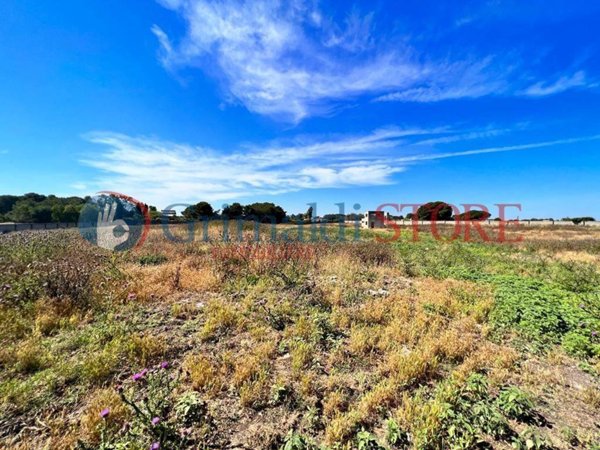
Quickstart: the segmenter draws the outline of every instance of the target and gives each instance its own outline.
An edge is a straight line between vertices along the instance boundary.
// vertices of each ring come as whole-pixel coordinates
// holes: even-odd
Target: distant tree
[[[199,219],[205,217],[213,217],[214,211],[212,207],[209,203],[203,201],[188,207],[183,211],[183,216],[187,219]]]
[[[321,221],[324,222],[330,223],[343,221],[344,220],[344,216],[340,214],[326,214],[322,216]]]
[[[62,205],[56,204],[51,207],[51,221],[54,222],[62,222],[63,216],[64,207]]]
[[[444,202],[440,201],[433,201],[435,202],[430,202],[423,205],[418,208],[417,213],[419,220],[433,220],[434,218],[441,221],[446,220],[451,220],[453,212],[452,207],[448,204]]]
[[[82,204],[69,204],[64,207],[60,221],[70,223],[77,222],[83,206]]]
[[[223,208],[222,214],[227,217],[231,219],[235,219],[239,218],[243,216],[244,210],[243,206],[240,203],[236,202],[229,205],[227,207]]]
[[[30,200],[37,203],[44,201],[47,197],[45,195],[34,193],[28,193],[21,196],[26,200]]]
[[[243,207],[245,218],[254,219],[262,222],[265,221],[274,221],[277,223],[281,223],[286,216],[286,212],[281,207],[270,202],[257,202]]]
[[[37,223],[47,223],[52,222],[52,208],[48,205],[37,205],[33,207],[33,218],[32,222]]]
[[[409,220],[413,220],[413,219],[415,216],[415,214],[413,213],[409,213],[406,215],[406,219]],[[417,217],[418,219],[418,216]]]
[[[33,222],[34,214],[34,203],[28,200],[22,199],[17,202],[13,207],[9,215],[10,219],[15,222],[24,223],[28,223]]]
[[[19,200],[19,196],[9,195],[1,195],[0,198],[0,213],[1,215],[5,215],[9,213],[12,209],[17,201]]]
[[[491,215],[490,213],[485,211],[479,210],[471,210],[471,211],[459,214],[454,217],[454,220],[460,221],[469,220],[487,220]]]
[[[52,195],[47,196],[34,193],[29,193],[22,196],[0,196],[0,213],[4,218],[17,222],[45,223],[52,222],[76,222],[79,217],[79,213],[86,200],[75,196],[63,198]]]
[[[584,222],[592,222],[596,220],[592,217],[577,217],[571,219],[573,223],[577,225]]]

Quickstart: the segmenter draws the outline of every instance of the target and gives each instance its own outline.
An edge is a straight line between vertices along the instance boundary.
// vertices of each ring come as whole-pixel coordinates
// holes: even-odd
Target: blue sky
[[[65,195],[87,195],[102,190],[118,190],[160,207],[176,202],[210,201],[217,207],[225,202],[274,201],[291,212],[305,211],[307,203],[318,202],[318,213],[333,212],[338,201],[371,209],[382,203],[416,203],[439,199],[455,203],[522,203],[522,217],[600,216],[600,51],[597,30],[600,19],[600,3],[579,0],[483,1],[290,1],[286,2],[173,0],[123,2],[114,0],[60,1],[4,0],[0,7],[0,193],[20,194],[32,191]]]

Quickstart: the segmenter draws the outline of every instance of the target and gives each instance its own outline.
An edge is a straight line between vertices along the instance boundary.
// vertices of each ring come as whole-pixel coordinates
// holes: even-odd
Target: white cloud
[[[92,133],[86,136],[89,141],[106,146],[106,151],[83,160],[84,164],[100,169],[106,177],[96,179],[96,188],[121,191],[160,203],[176,198],[182,201],[196,201],[200,198],[211,200],[226,200],[250,195],[282,193],[304,189],[332,187],[338,188],[360,185],[376,185],[390,183],[392,175],[403,169],[386,165],[371,165],[369,160],[382,155],[401,144],[403,138],[422,135],[433,131],[388,128],[376,130],[368,135],[344,137],[330,140],[315,141],[305,138],[287,145],[270,144],[265,147],[245,147],[242,151],[226,152],[146,138],[136,138],[114,133]]]
[[[444,152],[437,147],[451,142],[490,138],[504,131],[489,129],[476,131],[444,129],[427,130],[387,127],[362,135],[328,137],[298,138],[286,144],[274,143],[258,146],[247,146],[240,150],[227,152],[154,139],[103,132],[91,133],[85,137],[90,141],[105,147],[81,162],[99,170],[101,175],[85,183],[88,190],[109,190],[122,192],[163,208],[173,201],[192,203],[201,200],[224,201],[259,195],[265,196],[309,189],[384,185],[395,183],[395,175],[406,170],[411,165],[421,161],[498,152],[522,150],[600,139],[600,136],[534,143],[514,146],[481,148],[472,150]]]
[[[534,97],[538,97],[551,95],[563,92],[574,88],[589,87],[593,87],[597,85],[587,79],[585,72],[579,71],[571,75],[565,75],[561,77],[553,83],[538,82],[525,89],[522,93],[524,95]]]
[[[374,97],[378,101],[427,102],[498,95],[524,94],[530,96],[549,95],[588,84],[582,71],[568,75],[551,84],[541,81],[527,88],[524,80],[532,78],[520,56],[511,53],[504,56],[481,54],[481,50],[452,48],[439,51],[445,57],[436,57],[420,48],[423,42],[413,45],[409,35],[400,36],[376,30],[376,16],[371,12],[362,13],[351,8],[345,18],[338,23],[318,9],[315,1],[301,0],[225,0],[218,2],[206,0],[158,0],[161,5],[176,12],[185,20],[186,30],[182,37],[169,37],[158,24],[151,27],[160,44],[160,61],[168,69],[199,68],[220,79],[228,101],[238,101],[251,111],[285,121],[298,122],[308,116],[328,114],[340,104],[364,96]]]
[[[493,58],[489,57],[477,62],[461,62],[450,64],[438,64],[436,75],[427,80],[423,80],[422,84],[418,86],[411,86],[406,89],[386,94],[375,99],[375,101],[397,101],[427,103],[448,100],[483,97],[488,95],[508,93],[510,86],[506,76],[515,69],[511,67],[504,67],[504,71],[499,78],[492,72],[499,70],[494,64]]]
[[[161,1],[163,5],[178,12],[186,20],[187,32],[176,46],[157,24],[152,29],[162,47],[161,60],[166,67],[200,67],[221,77],[228,94],[241,102],[251,111],[295,122],[312,115],[328,113],[338,102],[364,95],[384,95],[380,100],[435,101],[450,98],[475,97],[497,93],[503,88],[502,82],[495,81],[488,69],[491,58],[469,58],[457,62],[435,61],[425,58],[401,40],[377,41],[372,32],[373,13],[361,15],[353,9],[342,26],[328,19],[312,5],[299,0],[290,2],[224,0],[218,3],[204,0]]]

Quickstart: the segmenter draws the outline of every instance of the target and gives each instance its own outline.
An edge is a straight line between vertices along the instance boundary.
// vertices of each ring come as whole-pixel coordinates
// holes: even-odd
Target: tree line
[[[12,195],[0,195],[0,222],[37,223],[68,222],[77,222],[82,207],[90,197],[83,198],[75,196],[62,198],[54,195],[45,195],[34,193],[28,193],[20,196]]]
[[[212,206],[207,202],[203,201],[188,207],[183,211],[183,217],[188,220],[203,220],[209,218],[226,218],[235,220],[237,219],[263,221],[275,221],[275,223],[282,223],[287,216],[286,211],[280,206],[270,202],[257,202],[245,205],[236,202],[226,206],[221,211],[215,211]]]
[[[92,198],[88,197],[60,197],[53,195],[45,195],[34,193],[28,193],[23,195],[0,195],[0,222],[34,223],[77,222],[83,205]],[[243,205],[237,202],[227,205],[221,210],[215,210],[210,203],[202,201],[186,208],[183,212],[181,219],[186,220],[202,220],[208,218],[223,218],[275,222],[308,223],[317,219],[313,214],[313,208],[309,207],[305,213],[301,213],[288,215],[282,207],[271,202],[259,202]],[[490,218],[490,214],[486,211],[476,210],[455,215],[450,204],[442,201],[433,201],[420,206],[415,214],[411,213],[406,215],[406,219],[412,219],[416,215],[416,219],[428,221],[435,219],[440,221],[463,220],[486,220]],[[318,219],[322,222],[356,221],[361,219],[364,215],[357,213],[343,215],[337,214],[326,214]],[[153,223],[161,222],[162,214],[155,206],[147,206]],[[577,224],[596,220],[592,217],[565,217],[561,221],[570,221]],[[404,216],[391,216],[391,220],[403,220]],[[545,220],[553,221],[553,219],[534,219],[530,221]]]

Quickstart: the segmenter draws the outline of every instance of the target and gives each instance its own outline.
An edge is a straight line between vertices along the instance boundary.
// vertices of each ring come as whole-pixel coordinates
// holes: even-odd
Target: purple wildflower
[[[151,445],[150,450],[158,450],[160,449],[160,445],[159,442],[155,442]]]
[[[109,408],[105,408],[100,412],[100,416],[103,420],[104,419],[109,416],[110,410]]]
[[[140,371],[140,373],[135,373],[132,377],[133,380],[136,381],[141,380],[139,379],[143,378],[144,374],[143,375]]]
[[[592,331],[591,335],[593,336],[591,337],[596,337],[598,336],[598,332],[596,331]]]
[[[159,417],[154,417],[151,421],[152,425],[155,426],[161,421]]]
[[[143,376],[144,376],[148,373],[148,369],[146,368],[145,368],[139,373]]]
[[[165,369],[169,367],[169,363],[167,361],[163,361],[160,365],[161,370],[162,369]]]

